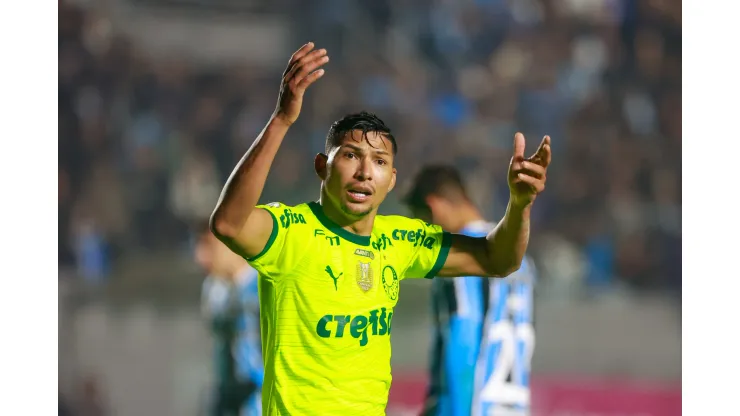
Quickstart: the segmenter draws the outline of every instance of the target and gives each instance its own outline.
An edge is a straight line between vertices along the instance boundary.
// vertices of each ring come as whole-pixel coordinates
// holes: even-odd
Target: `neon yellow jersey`
[[[445,262],[450,247],[450,235],[437,226],[400,216],[376,216],[371,237],[358,236],[340,227],[326,217],[318,203],[312,202],[291,207],[277,203],[258,206],[271,214],[274,222],[273,232],[264,250],[248,262],[259,271],[260,319],[265,370],[262,397],[263,413],[267,415],[384,415],[391,381],[391,334],[393,311],[399,297],[399,281],[404,278],[430,278],[436,275]]]

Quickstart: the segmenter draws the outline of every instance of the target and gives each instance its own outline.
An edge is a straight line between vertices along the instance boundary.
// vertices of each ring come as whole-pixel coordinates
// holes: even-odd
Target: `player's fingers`
[[[298,87],[302,81],[311,73],[312,73],[321,66],[325,65],[329,60],[329,56],[323,56],[319,58],[305,64],[300,69],[293,77],[289,82]]]
[[[295,79],[302,68],[321,57],[325,56],[327,52],[326,49],[318,49],[320,50],[315,50],[307,54],[297,61],[292,64],[294,65],[290,69],[285,76],[286,82],[290,82]],[[296,82],[300,82],[299,78]]]
[[[297,64],[298,66],[298,62],[302,59],[312,51],[314,47],[314,42],[309,42],[304,45],[289,57],[291,58],[288,61],[288,65],[283,72],[283,77],[284,79]]]
[[[522,183],[529,185],[535,192],[539,193],[543,191],[545,187],[544,181],[540,179],[520,172],[517,176],[517,180]]]
[[[515,133],[514,141],[514,145],[513,156],[515,160],[519,160],[523,159],[524,155],[525,146],[525,139],[522,133]]]
[[[314,48],[315,44],[312,42],[308,42],[300,48],[295,52],[293,54],[289,60],[289,65],[295,62],[300,59],[307,54]]]
[[[531,176],[538,178],[543,178],[546,174],[546,168],[535,162],[526,160],[520,163],[520,169],[521,173],[525,173]]]
[[[530,159],[546,167],[549,165],[551,159],[550,142],[550,136],[544,136],[543,140],[535,153]]]
[[[552,153],[550,144],[546,144],[543,148],[544,158],[544,167],[547,168],[551,162]]]
[[[543,147],[547,144],[549,144],[549,136],[544,136],[540,144],[534,154],[533,157],[539,155],[543,149]]]
[[[323,76],[325,72],[324,69],[320,69],[311,73],[300,81],[297,86],[298,90],[303,91],[314,82]]]
[[[295,65],[297,61],[308,53],[312,50],[314,46],[314,42],[309,42],[304,45],[291,55],[288,64],[285,69],[283,75],[284,78],[290,71]]]

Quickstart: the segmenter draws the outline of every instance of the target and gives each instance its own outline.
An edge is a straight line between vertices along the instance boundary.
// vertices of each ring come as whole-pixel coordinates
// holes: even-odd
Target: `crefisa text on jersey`
[[[387,312],[387,308],[383,307],[379,309],[374,309],[369,312],[367,316],[363,315],[333,315],[329,314],[325,315],[317,322],[316,329],[316,334],[322,338],[331,338],[333,332],[334,338],[343,338],[345,333],[345,328],[349,323],[349,334],[352,338],[359,339],[360,346],[367,346],[369,337],[368,330],[372,336],[390,336],[393,311]]]
[[[405,241],[413,244],[414,247],[421,246],[431,250],[434,246],[436,239],[432,237],[427,237],[426,232],[422,229],[412,230],[394,229],[391,234],[391,239],[384,233],[374,242],[372,243],[372,247],[377,250],[385,250],[388,246],[392,246],[392,240],[399,241]]]
[[[298,214],[294,213],[289,209],[285,209],[283,214],[280,217],[281,226],[284,228],[288,228],[292,224],[306,224],[305,218],[302,214]]]

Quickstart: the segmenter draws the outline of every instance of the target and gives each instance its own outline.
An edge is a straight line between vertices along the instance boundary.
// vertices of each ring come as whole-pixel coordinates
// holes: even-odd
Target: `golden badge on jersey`
[[[365,292],[369,291],[373,285],[373,271],[370,263],[358,262],[357,267],[357,272],[356,279],[359,287]]]

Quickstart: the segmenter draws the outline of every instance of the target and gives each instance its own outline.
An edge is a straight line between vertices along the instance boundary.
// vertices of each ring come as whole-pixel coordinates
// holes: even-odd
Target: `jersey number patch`
[[[501,405],[516,405],[527,406],[529,402],[529,389],[523,383],[522,377],[529,374],[529,369],[534,349],[535,336],[533,327],[531,323],[521,323],[514,325],[510,320],[503,320],[493,324],[490,328],[488,339],[489,345],[493,347],[498,346],[498,352],[493,367],[493,372],[485,383],[479,396],[482,402],[491,402]],[[521,354],[516,354],[519,348]]]

